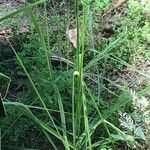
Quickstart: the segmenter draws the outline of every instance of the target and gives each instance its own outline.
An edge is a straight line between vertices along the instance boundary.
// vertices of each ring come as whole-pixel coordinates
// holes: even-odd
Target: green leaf
[[[134,143],[134,141],[135,141],[133,136],[126,134],[122,135],[116,134],[111,134],[111,137],[116,141],[120,141],[120,140],[128,142],[126,143],[130,142]]]
[[[121,135],[117,134],[111,134],[111,137],[116,141],[124,140],[124,139]]]
[[[134,131],[135,136],[139,137],[141,139],[146,140],[145,135],[142,128],[141,127],[137,127]]]

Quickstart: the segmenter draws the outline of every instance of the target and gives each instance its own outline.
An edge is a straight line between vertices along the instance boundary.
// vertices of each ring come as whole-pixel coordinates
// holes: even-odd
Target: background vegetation
[[[7,116],[0,119],[2,149],[30,149],[49,150],[53,149],[82,150],[106,150],[149,149],[150,130],[149,125],[149,88],[149,70],[150,62],[149,58],[150,54],[149,50],[150,40],[150,2],[147,0],[120,0],[116,1],[106,0],[74,0],[76,1],[68,0],[40,0],[28,2],[20,1],[1,2],[0,9],[4,13],[0,13],[0,97],[3,101],[6,109]],[[73,46],[67,33],[73,29],[77,29],[77,33],[74,38],[77,43],[77,48]]]

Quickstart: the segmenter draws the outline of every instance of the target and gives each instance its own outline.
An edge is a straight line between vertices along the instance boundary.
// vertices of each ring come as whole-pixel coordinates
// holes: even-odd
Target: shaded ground
[[[124,85],[128,85],[130,89],[131,89],[136,92],[138,92],[142,90],[143,88],[149,84],[149,78],[141,76],[141,75],[132,69],[131,68],[127,68],[119,72],[115,72],[115,76],[113,73],[109,76],[111,80],[115,81],[118,84],[124,86]],[[120,5],[115,4],[114,8],[110,9],[107,15],[105,16],[104,17],[103,23],[103,27],[99,35],[100,38],[103,38],[103,40],[107,40],[107,39],[115,34],[115,29],[116,27],[114,23],[120,17],[125,15],[124,11],[126,4],[125,6],[124,1],[121,2]],[[8,13],[14,11],[23,4],[23,2],[13,0],[15,1],[5,1],[2,3],[1,1],[0,9],[4,11],[0,11],[0,15],[1,17],[6,15],[6,11]],[[142,58],[137,59],[132,65],[136,66],[134,67],[136,68],[142,72],[149,75],[150,73],[150,60],[148,60],[142,57]],[[6,37],[8,33],[12,33],[12,31],[8,29],[8,30],[6,33],[4,29],[0,31],[0,36]],[[146,93],[149,98],[150,94],[147,89],[146,92],[148,93]],[[18,90],[18,87],[15,87],[16,91]],[[11,26],[10,24],[9,27]],[[96,39],[97,41],[97,36]],[[20,30],[22,30],[21,28]]]

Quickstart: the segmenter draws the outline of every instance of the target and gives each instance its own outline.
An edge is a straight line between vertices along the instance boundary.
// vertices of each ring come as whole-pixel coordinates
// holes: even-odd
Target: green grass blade
[[[88,116],[87,104],[85,103],[87,103],[86,100],[85,95],[83,95],[83,103],[84,117],[85,131],[87,134],[87,140],[89,144],[87,147],[90,147],[86,149],[89,150],[87,149],[92,150],[91,139],[90,130]]]
[[[127,67],[131,68],[132,70],[145,77],[150,78],[150,76],[149,75],[144,73],[133,66],[126,62],[122,60],[116,56],[112,54],[110,55],[112,56],[106,56],[109,58],[124,65]]]
[[[47,64],[47,65],[49,72],[50,77],[52,80],[52,69],[51,62],[50,53],[48,53],[48,49],[50,49],[50,48],[49,46],[47,50],[47,48],[43,33],[40,26],[38,22],[40,21],[36,20],[36,17],[32,11],[30,7],[29,8],[28,10],[31,17],[31,19],[34,24],[35,28],[37,32],[42,45],[43,49],[45,53]],[[48,39],[49,41],[49,38]]]
[[[40,101],[45,110],[53,124],[58,133],[59,134],[60,134],[54,122],[52,117],[49,112],[42,98],[35,85],[33,81],[25,67],[19,56],[10,42],[8,41],[16,57],[24,71],[30,82],[32,86]]]
[[[57,95],[58,99],[58,103],[60,112],[61,120],[63,130],[63,134],[65,141],[64,145],[66,149],[66,150],[70,150],[69,143],[67,137],[67,135],[66,130],[67,132],[66,127],[66,122],[64,109],[63,104],[60,93],[57,86],[54,84],[53,85],[53,86]]]
[[[106,48],[97,55],[96,55],[94,59],[93,59],[84,67],[84,71],[85,71],[97,63],[100,59],[105,58],[108,54],[109,56],[109,53],[112,49],[113,48],[117,45],[115,44],[118,44],[121,40],[122,36],[120,37],[114,41],[109,44]]]
[[[15,107],[20,110],[21,110],[21,112],[33,121],[40,129],[44,132],[44,131],[49,133],[53,135],[64,143],[65,143],[65,141],[64,137],[63,137],[59,134],[53,129],[45,124],[44,122],[40,120],[34,115],[33,114],[28,108],[27,106],[21,103],[17,102],[6,102],[4,103],[6,107],[7,110],[7,106],[11,106]],[[69,142],[68,144],[69,146],[74,149],[74,148]]]
[[[6,91],[3,97],[1,98],[5,99],[5,97],[6,97],[9,90],[10,85],[11,81],[11,78],[2,73],[0,73],[0,77],[1,76],[7,79],[8,79],[8,83],[6,89]]]

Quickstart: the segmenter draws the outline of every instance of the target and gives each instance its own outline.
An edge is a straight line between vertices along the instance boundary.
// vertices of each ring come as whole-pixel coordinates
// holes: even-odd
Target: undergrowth
[[[143,57],[149,60],[149,23],[148,10],[150,3],[144,4],[133,0],[129,0],[125,5],[122,14],[118,11],[111,14],[112,24],[106,23],[109,8],[115,4],[109,0],[97,1],[84,0],[66,1],[56,1],[46,2],[46,0],[40,0],[35,2],[26,4],[14,12],[0,18],[1,26],[4,30],[6,26],[12,28],[12,20],[25,15],[25,19],[30,20],[27,25],[27,33],[22,34],[18,32],[20,26],[15,25],[15,30],[13,27],[13,37],[1,41],[0,46],[0,98],[4,101],[4,105],[8,116],[0,120],[1,131],[2,149],[68,149],[80,150],[84,149],[89,150],[96,149],[105,150],[128,149],[146,149],[148,142],[149,129],[148,124],[148,110],[149,102],[146,94],[141,91],[136,91],[130,90],[129,86],[116,83],[111,77],[117,75],[125,69],[130,68],[139,75],[149,78],[149,75],[136,68],[136,59]],[[67,31],[73,28],[77,28],[77,49],[72,46],[67,35]],[[149,85],[145,85],[144,89],[148,89]],[[142,102],[147,104],[141,106]],[[56,60],[55,55],[60,59]],[[24,17],[21,23],[23,24]]]

